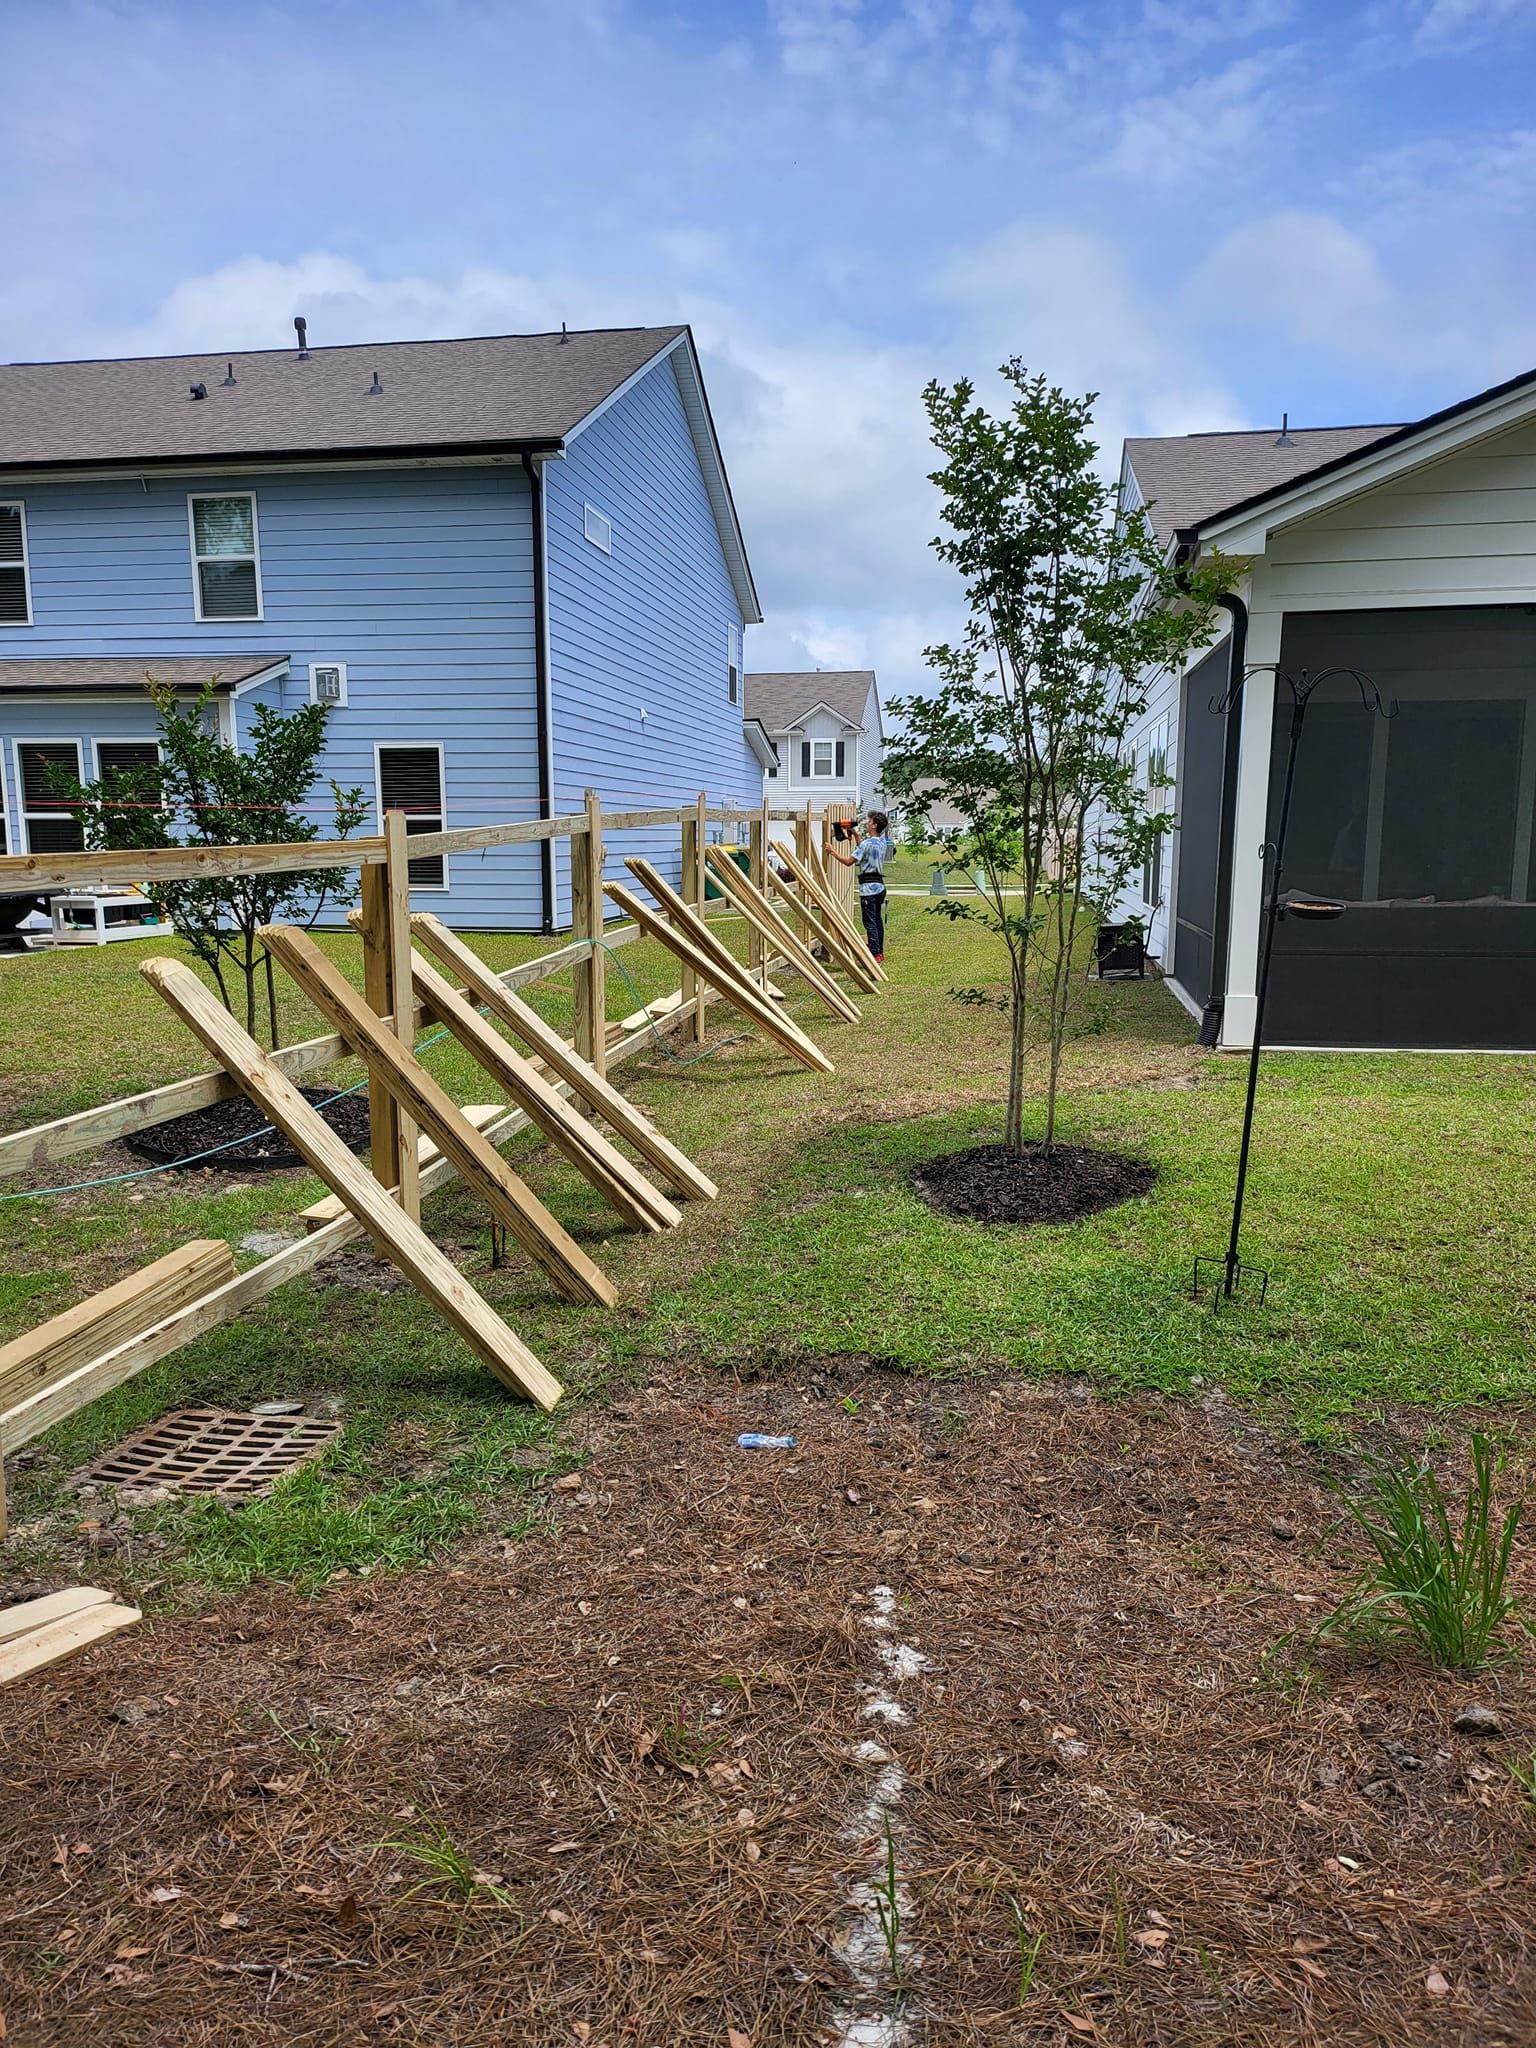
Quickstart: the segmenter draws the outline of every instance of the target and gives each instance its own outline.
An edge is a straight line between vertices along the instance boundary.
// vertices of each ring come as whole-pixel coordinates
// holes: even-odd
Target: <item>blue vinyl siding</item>
[[[461,825],[537,816],[532,547],[528,486],[519,466],[301,472],[264,476],[28,484],[11,492],[27,502],[35,626],[0,635],[0,658],[55,655],[206,656],[213,672],[221,652],[291,656],[290,677],[262,694],[284,711],[307,703],[310,662],[342,662],[348,669],[348,706],[333,713],[317,801],[331,777],[375,800],[374,742],[443,745],[447,823]],[[264,612],[261,621],[196,622],[186,496],[225,490],[256,496]],[[537,849],[512,848],[454,860],[448,893],[432,892],[422,903],[467,929],[537,928],[540,912]],[[137,733],[153,733],[150,707],[115,698],[88,712],[60,695],[54,705],[0,704],[12,828],[17,817],[11,736],[102,733],[107,705]],[[236,704],[238,736],[248,733],[254,697]]]
[[[606,808],[654,808],[690,802],[705,788],[711,801],[761,802],[762,777],[743,737],[742,706],[727,698],[728,627],[743,624],[671,360],[656,365],[571,441],[567,455],[545,467],[556,810],[577,809],[586,786],[598,788]],[[628,834],[609,851],[609,876],[628,881],[620,854],[644,852],[675,878],[679,863],[678,833]],[[607,554],[584,537],[584,508],[588,503],[612,522],[612,552]],[[569,920],[568,862],[557,861],[558,923]]]
[[[27,851],[21,820],[21,794],[18,781],[15,743],[35,740],[79,742],[84,780],[93,780],[99,772],[93,749],[96,741],[155,740],[156,721],[150,704],[125,697],[93,698],[60,693],[45,701],[31,699],[0,704],[0,732],[4,735],[0,775],[8,833],[6,851],[17,853]]]

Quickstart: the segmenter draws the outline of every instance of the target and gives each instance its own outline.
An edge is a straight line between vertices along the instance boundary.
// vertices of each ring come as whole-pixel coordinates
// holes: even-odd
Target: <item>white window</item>
[[[345,707],[347,703],[347,669],[344,663],[311,663],[309,669],[309,701],[333,708]]]
[[[255,494],[190,496],[187,502],[193,563],[195,618],[203,623],[260,619],[263,615]]]
[[[397,746],[376,744],[376,783],[380,831],[385,810],[400,809],[407,814],[407,836],[443,830],[445,821],[442,747],[436,744]],[[442,890],[449,886],[445,857],[437,854],[408,862],[409,885],[414,889]]]
[[[587,541],[607,554],[612,554],[612,524],[609,518],[588,503],[584,508],[584,533]]]
[[[811,774],[816,777],[832,777],[835,773],[836,746],[832,740],[817,740],[812,743],[811,756]]]
[[[18,501],[0,504],[0,626],[28,626],[32,624],[25,507]]]
[[[728,703],[737,704],[740,696],[742,657],[740,628],[732,622],[727,629],[727,669]]]
[[[21,793],[21,825],[25,851],[36,853],[78,852],[84,848],[83,832],[79,812],[55,786],[55,778],[62,775],[83,783],[82,749],[78,740],[16,740],[17,783]]]
[[[1147,743],[1144,762],[1145,805],[1149,816],[1160,818],[1168,807],[1170,771],[1167,722],[1163,721],[1154,730]],[[1164,866],[1165,834],[1160,833],[1153,843],[1143,870],[1143,900],[1150,909],[1160,908],[1164,899]]]

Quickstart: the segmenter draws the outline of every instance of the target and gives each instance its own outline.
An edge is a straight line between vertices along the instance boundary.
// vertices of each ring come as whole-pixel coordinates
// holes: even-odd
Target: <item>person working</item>
[[[827,849],[842,864],[857,871],[859,882],[859,907],[869,949],[875,959],[883,963],[886,890],[883,872],[885,866],[894,856],[894,848],[888,836],[888,817],[883,811],[872,810],[868,813],[864,834],[851,854],[835,841]]]

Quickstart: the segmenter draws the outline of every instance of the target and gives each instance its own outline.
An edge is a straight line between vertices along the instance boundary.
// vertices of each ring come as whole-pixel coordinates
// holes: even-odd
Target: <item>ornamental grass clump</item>
[[[1506,1586],[1513,1544],[1527,1500],[1523,1493],[1499,1513],[1494,1492],[1504,1461],[1483,1434],[1472,1435],[1473,1478],[1463,1503],[1456,1510],[1426,1456],[1411,1464],[1399,1458],[1371,1459],[1368,1484],[1362,1493],[1344,1496],[1348,1513],[1369,1540],[1377,1562],[1333,1618],[1330,1628],[1357,1630],[1383,1624],[1407,1632],[1435,1665],[1452,1670],[1475,1670],[1509,1646],[1505,1632],[1519,1605]]]

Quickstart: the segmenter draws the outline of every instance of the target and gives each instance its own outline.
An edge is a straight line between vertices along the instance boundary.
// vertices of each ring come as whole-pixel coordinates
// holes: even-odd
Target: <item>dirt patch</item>
[[[124,1144],[139,1157],[159,1164],[187,1162],[189,1167],[211,1164],[222,1170],[265,1171],[302,1165],[302,1159],[281,1133],[267,1127],[266,1115],[250,1100],[241,1094],[127,1137]],[[360,1153],[369,1143],[369,1118],[366,1094],[336,1095],[334,1090],[307,1088],[300,1091],[350,1149]],[[213,1153],[207,1163],[200,1155]]]
[[[1048,1154],[1032,1142],[1018,1152],[1000,1144],[981,1146],[922,1163],[912,1174],[912,1188],[927,1205],[952,1217],[994,1224],[1064,1223],[1106,1209],[1150,1191],[1156,1170],[1144,1162],[1090,1148],[1057,1143]]]
[[[1536,1741],[1536,1686],[1517,1664],[1472,1683],[1359,1650],[1306,1644],[1362,1559],[1311,1461],[1211,1397],[1201,1408],[1149,1396],[1102,1405],[1085,1390],[903,1385],[822,1381],[659,1387],[567,1425],[586,1462],[536,1498],[532,1535],[484,1538],[441,1570],[337,1582],[318,1600],[255,1591],[195,1617],[162,1617],[8,1692],[0,1755],[0,2011],[26,2048],[279,2048],[504,2048],[723,2048],[732,2025],[757,2048],[817,2048],[859,2037],[914,2048],[1034,2048],[1079,2039],[1122,2047],[1516,2048],[1536,2038],[1534,1823],[1505,1766]],[[848,1902],[883,1853],[876,1792],[897,1773],[905,1981],[887,2033],[851,2036],[844,2021],[861,1967]],[[473,1868],[507,1896],[458,1898],[397,1847],[439,1822]],[[1501,1737],[1459,1736],[1454,1718],[1474,1698],[1497,1706]],[[743,1430],[795,1435],[792,1452],[739,1450]],[[1032,1980],[1020,2001],[1020,1945],[1040,1936]],[[1536,1575],[1522,1545],[1514,1577],[1528,1595]]]

